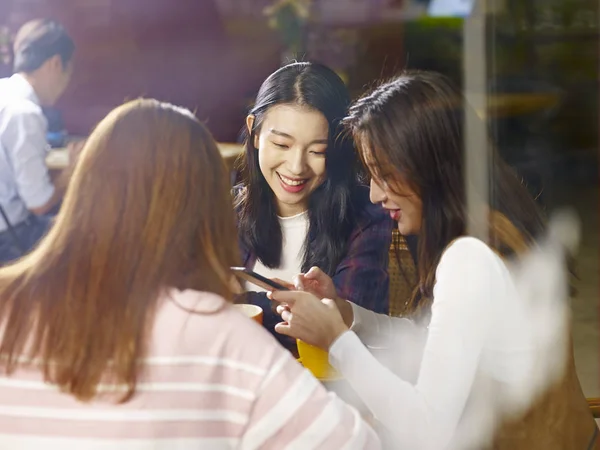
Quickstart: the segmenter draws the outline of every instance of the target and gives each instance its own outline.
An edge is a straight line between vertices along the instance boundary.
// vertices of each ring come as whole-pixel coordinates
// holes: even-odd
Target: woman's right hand
[[[354,317],[352,308],[349,302],[339,297],[332,279],[318,267],[313,267],[305,274],[301,274],[293,278],[293,282],[296,290],[309,292],[320,299],[333,299],[337,307],[340,312],[345,323],[349,327],[353,324]],[[276,310],[279,315],[289,310],[288,306],[284,304],[278,304]]]
[[[335,340],[348,329],[343,318],[334,301],[329,299],[321,299],[305,291],[276,291],[268,294],[269,299],[280,303],[280,307],[286,305],[281,314],[283,322],[276,325],[275,329],[278,333],[302,340],[310,345],[314,345],[327,351]]]
[[[313,267],[305,274],[301,274],[292,279],[297,290],[301,290],[312,293],[314,295],[322,299],[324,298],[335,299],[339,298],[334,284],[331,278],[318,267]]]

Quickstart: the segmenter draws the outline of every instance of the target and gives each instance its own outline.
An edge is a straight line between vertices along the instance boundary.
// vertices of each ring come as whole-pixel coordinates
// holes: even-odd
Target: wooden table
[[[235,161],[243,152],[243,147],[241,144],[231,143],[218,143],[218,147],[225,162],[230,171],[232,171],[234,166]],[[69,156],[67,148],[59,148],[57,149],[52,149],[49,153],[46,160],[47,165],[50,170],[61,170],[67,167],[69,163]]]

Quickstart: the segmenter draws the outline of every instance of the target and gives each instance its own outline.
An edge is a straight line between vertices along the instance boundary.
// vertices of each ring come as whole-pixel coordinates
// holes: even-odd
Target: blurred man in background
[[[14,44],[14,75],[0,80],[0,214],[0,264],[10,261],[29,251],[46,232],[49,225],[48,217],[58,206],[68,183],[68,169],[53,179],[45,163],[49,146],[46,139],[47,123],[41,108],[54,105],[68,86],[72,70],[72,59],[75,48],[74,42],[61,24],[48,18],[27,22],[18,32]]]

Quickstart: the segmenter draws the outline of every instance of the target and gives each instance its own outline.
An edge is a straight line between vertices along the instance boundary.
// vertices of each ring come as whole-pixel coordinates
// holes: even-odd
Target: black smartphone
[[[231,269],[236,276],[242,280],[247,281],[268,291],[277,290],[284,291],[288,291],[288,288],[276,282],[257,273],[243,267],[231,267]]]

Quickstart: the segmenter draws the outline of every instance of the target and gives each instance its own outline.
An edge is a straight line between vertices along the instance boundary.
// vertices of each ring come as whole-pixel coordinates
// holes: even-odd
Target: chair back
[[[389,251],[389,262],[388,266],[389,282],[389,315],[395,317],[403,317],[411,315],[410,306],[410,300],[417,282],[417,273],[414,261],[405,238],[394,228],[392,241]]]

